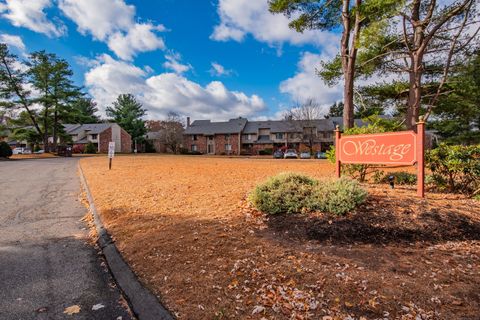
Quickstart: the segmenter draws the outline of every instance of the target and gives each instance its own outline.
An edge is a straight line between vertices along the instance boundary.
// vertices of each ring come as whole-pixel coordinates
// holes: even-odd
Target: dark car
[[[282,159],[284,156],[283,152],[280,150],[276,150],[273,154],[273,158],[278,159]]]
[[[327,153],[319,151],[315,153],[315,158],[318,159],[327,159],[326,154]]]

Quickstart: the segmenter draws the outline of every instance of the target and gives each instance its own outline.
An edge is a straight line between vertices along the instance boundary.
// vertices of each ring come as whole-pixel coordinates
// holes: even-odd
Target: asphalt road
[[[119,303],[120,295],[95,248],[87,243],[88,230],[81,218],[86,214],[86,209],[79,200],[80,184],[77,174],[77,158],[55,158],[51,159],[0,161],[0,319],[10,320],[21,319],[131,319],[126,309]],[[72,315],[65,314],[64,309],[75,305],[80,306],[80,313]],[[93,307],[99,304],[105,306],[95,311]]]

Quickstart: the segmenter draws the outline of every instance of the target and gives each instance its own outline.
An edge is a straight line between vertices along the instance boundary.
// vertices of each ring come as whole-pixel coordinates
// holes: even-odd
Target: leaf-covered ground
[[[426,200],[416,199],[414,187],[391,190],[384,185],[368,187],[370,195],[366,203],[345,218],[338,219],[318,213],[295,216],[266,217],[249,206],[245,196],[255,185],[270,176],[285,171],[303,172],[319,178],[333,175],[334,167],[323,160],[291,160],[174,156],[130,156],[115,158],[110,172],[107,158],[94,157],[80,160],[98,207],[107,227],[127,261],[144,283],[156,293],[170,310],[181,319],[478,319],[480,304],[480,203],[459,196],[428,193]]]

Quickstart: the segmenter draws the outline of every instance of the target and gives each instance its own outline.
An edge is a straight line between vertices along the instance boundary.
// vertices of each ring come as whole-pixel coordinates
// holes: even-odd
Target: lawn
[[[401,187],[391,190],[386,185],[368,186],[370,195],[366,203],[344,218],[336,218],[319,213],[294,216],[267,217],[251,208],[246,199],[248,192],[258,183],[275,174],[286,171],[302,172],[318,178],[333,176],[334,166],[323,160],[287,160],[154,155],[150,156],[124,156],[115,158],[110,172],[106,157],[82,158],[81,164],[101,216],[126,260],[139,277],[179,319],[344,319],[348,316],[367,319],[477,319],[480,302],[480,203],[460,196],[428,193],[425,201],[415,197],[415,187]]]

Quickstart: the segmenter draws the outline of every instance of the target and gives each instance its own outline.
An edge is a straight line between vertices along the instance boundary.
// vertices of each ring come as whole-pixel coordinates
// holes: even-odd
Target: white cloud
[[[58,37],[62,35],[66,32],[66,28],[62,23],[55,24],[48,19],[44,11],[47,8],[52,6],[52,0],[5,0],[4,2],[0,2],[0,12],[2,12],[2,16],[10,21],[15,27],[24,27],[36,32],[45,34],[50,37]]]
[[[330,87],[324,83],[322,79],[316,74],[316,68],[319,68],[322,60],[330,59],[330,57],[320,54],[315,54],[308,52],[304,52],[298,64],[298,71],[294,76],[281,82],[280,87],[280,91],[283,93],[289,94],[292,100],[302,102],[312,98],[327,110],[326,108],[334,102],[343,98],[343,87],[341,83],[332,87]]]
[[[115,100],[118,95],[124,93],[131,93],[135,95],[148,111],[149,118],[159,118],[164,116],[170,111],[175,111],[184,116],[190,116],[195,119],[208,119],[221,120],[241,116],[245,117],[255,115],[265,109],[265,103],[258,95],[249,96],[242,92],[228,90],[222,82],[215,81],[203,86],[175,73],[165,73],[149,76],[145,70],[123,61],[116,60],[107,55],[102,55],[98,60],[99,64],[91,69],[85,76],[85,83],[90,93],[97,102],[102,111]]]
[[[16,47],[18,49],[23,52],[26,50],[26,47],[21,37],[16,35],[4,34],[0,34],[0,42],[4,43],[12,47]]]
[[[85,35],[91,34],[95,40],[106,42],[109,48],[120,58],[126,60],[131,60],[137,53],[142,52],[152,51],[166,48],[163,39],[157,35],[157,32],[165,31],[164,25],[155,25],[149,22],[145,23],[141,23],[135,22],[135,7],[132,5],[128,5],[122,0],[105,0],[99,5],[98,0],[59,0],[59,6],[65,15],[77,24],[79,32]]]
[[[210,70],[209,71],[212,76],[228,76],[232,74],[233,72],[233,70],[229,70],[220,64],[216,62],[212,62],[211,65],[212,66]]]
[[[168,60],[162,66],[166,69],[171,70],[178,74],[181,74],[188,71],[192,69],[192,66],[189,64],[183,64],[179,61],[181,61],[181,56],[177,53],[172,52],[169,54],[165,55],[166,60]]]
[[[310,44],[325,47],[335,46],[337,35],[329,32],[314,31],[308,30],[302,33],[297,32],[288,27],[289,20],[283,15],[270,13],[268,9],[268,1],[264,0],[259,1],[245,0],[220,0],[217,9],[220,18],[220,22],[214,29],[211,38],[218,41],[226,41],[231,40],[238,41],[242,41],[247,34],[251,33],[256,40],[267,43],[272,46],[279,46],[286,42],[296,45]]]

